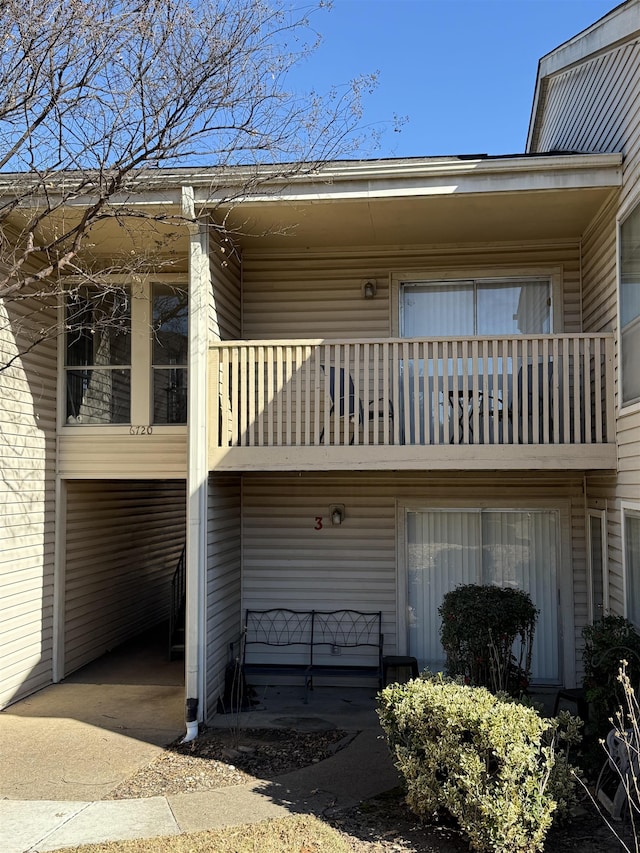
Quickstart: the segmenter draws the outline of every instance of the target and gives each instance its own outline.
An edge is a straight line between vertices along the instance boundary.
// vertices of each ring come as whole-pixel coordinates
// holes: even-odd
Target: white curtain
[[[559,682],[559,627],[557,623],[557,562],[556,535],[557,517],[553,511],[517,512],[490,512],[482,512],[483,562],[483,582],[505,587],[521,589],[528,592],[539,613],[533,649],[532,676],[537,681]]]
[[[444,669],[445,656],[440,640],[440,618],[438,611],[445,593],[461,584],[477,582],[480,575],[480,550],[478,546],[480,538],[480,515],[476,512],[409,512],[407,519],[408,555],[408,619],[409,653],[417,658],[421,669],[426,667],[435,672]]]
[[[636,626],[640,625],[640,515],[626,511],[624,519],[626,575],[627,587],[627,616]]]
[[[552,511],[432,511],[408,512],[407,517],[408,590],[408,652],[419,660],[419,667],[437,671],[444,669],[444,653],[440,641],[440,618],[438,611],[445,593],[464,583],[493,583],[500,586],[523,589],[529,593],[539,611],[533,655],[532,674],[536,682],[558,683],[560,679],[559,664],[559,637],[557,593],[557,514]]]

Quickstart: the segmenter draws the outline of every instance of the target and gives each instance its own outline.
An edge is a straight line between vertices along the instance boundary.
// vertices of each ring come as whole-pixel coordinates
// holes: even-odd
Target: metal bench
[[[305,702],[313,686],[314,676],[336,678],[365,678],[377,680],[380,689],[383,685],[383,636],[381,630],[381,612],[364,612],[348,609],[329,611],[298,611],[285,608],[246,611],[243,657],[243,671],[247,680],[250,675],[301,675],[305,688]]]

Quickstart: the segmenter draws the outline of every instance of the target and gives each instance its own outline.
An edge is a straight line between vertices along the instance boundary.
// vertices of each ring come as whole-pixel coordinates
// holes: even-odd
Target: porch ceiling
[[[87,250],[97,260],[124,254],[149,257],[150,263],[179,264],[188,255],[188,236],[181,210],[182,187],[193,188],[196,209],[235,233],[239,246],[249,249],[302,250],[328,247],[423,246],[579,239],[607,199],[621,187],[621,154],[550,154],[532,156],[432,158],[382,161],[359,161],[330,164],[310,174],[294,175],[284,182],[267,181],[243,196],[243,182],[256,176],[241,169],[222,176],[211,170],[163,170],[145,176],[131,193],[112,200],[120,209],[118,218],[106,218],[92,229],[92,244]],[[58,227],[67,228],[78,219],[92,199],[82,196],[70,200],[46,221],[50,232],[35,235],[46,241]],[[6,176],[0,183],[0,196],[15,191],[25,176]],[[15,209],[12,220],[18,234],[33,208]],[[226,201],[236,185],[238,195],[235,203]]]
[[[242,247],[249,249],[295,249],[359,246],[424,245],[578,239],[614,190],[611,186],[579,188],[460,194],[455,193],[418,196],[398,196],[351,199],[345,198],[283,199],[246,203],[227,214],[226,224],[234,230]]]

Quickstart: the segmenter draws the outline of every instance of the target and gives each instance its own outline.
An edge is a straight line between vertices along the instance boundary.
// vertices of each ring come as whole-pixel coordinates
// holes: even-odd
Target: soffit
[[[330,164],[313,175],[299,176],[281,185],[262,184],[230,206],[224,203],[230,190],[218,197],[206,175],[187,174],[180,170],[162,176],[157,188],[152,180],[135,193],[113,203],[121,206],[117,218],[106,218],[92,229],[88,254],[103,259],[120,255],[155,258],[170,266],[188,255],[188,230],[181,214],[179,187],[194,185],[196,215],[208,215],[235,234],[239,246],[250,249],[298,250],[308,248],[422,245],[569,239],[578,239],[612,193],[621,185],[621,155],[574,155],[511,156],[503,158],[448,158],[402,161],[369,161]],[[49,232],[35,235],[45,240],[77,220],[91,198],[78,198],[45,220]],[[17,208],[12,217],[18,230],[30,211]]]
[[[578,239],[614,190],[610,187],[591,187],[582,189],[503,193],[482,193],[466,195],[436,195],[421,197],[398,197],[349,200],[343,199],[246,203],[226,213],[225,224],[235,232],[237,242],[246,249],[294,249],[323,247],[423,245],[515,241]]]

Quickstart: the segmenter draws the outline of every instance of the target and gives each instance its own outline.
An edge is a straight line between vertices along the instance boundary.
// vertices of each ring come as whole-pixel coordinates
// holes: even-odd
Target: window
[[[640,628],[640,508],[636,509],[625,508],[623,512],[623,524],[624,546],[626,589],[626,602],[627,618]]]
[[[106,283],[99,287],[78,286],[68,292],[65,302],[64,378],[66,399],[65,424],[69,426],[126,425],[137,427],[187,425],[188,325],[188,291],[183,279],[165,277],[159,281],[142,278],[129,285]]]
[[[621,394],[622,404],[632,403],[640,400],[640,372],[637,367],[640,362],[640,205],[638,205],[620,226],[619,322],[620,326]]]
[[[543,334],[551,331],[551,284],[549,279],[488,279],[405,283],[402,288],[401,309],[401,336],[406,337],[437,337],[485,335]]]
[[[127,289],[122,287],[86,288],[82,287],[69,294],[66,301],[65,381],[66,387],[66,422],[70,424],[117,424],[130,422],[131,387],[131,303]]]
[[[588,512],[588,539],[589,545],[588,554],[589,592],[589,615],[591,621],[602,618],[608,610],[606,542],[606,516],[604,511],[591,509]]]
[[[185,424],[187,418],[188,315],[187,292],[183,289],[169,285],[155,283],[152,287],[153,317],[152,367],[153,371],[153,424]]]
[[[417,658],[420,666],[437,672],[444,667],[444,653],[440,640],[440,618],[438,610],[446,593],[461,584],[486,583],[527,590],[540,612],[534,641],[533,674],[536,682],[559,683],[560,677],[558,618],[559,515],[555,510],[496,510],[488,509],[410,510],[406,514],[407,580],[407,625],[409,653]]]

